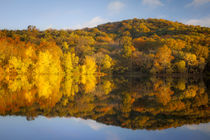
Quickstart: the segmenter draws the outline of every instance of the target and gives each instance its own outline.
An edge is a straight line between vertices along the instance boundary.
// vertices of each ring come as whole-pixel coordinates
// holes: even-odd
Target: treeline
[[[53,42],[41,41],[38,45],[30,42],[26,43],[27,42],[23,42],[18,39],[4,38],[0,38],[0,73],[11,74],[61,74],[66,73],[67,75],[78,74],[82,74],[86,75],[93,74],[96,72],[96,68],[97,68],[95,60],[92,56],[88,55],[84,56],[84,58],[79,58],[79,57],[75,55],[75,53],[74,49],[73,49],[69,51],[63,52],[59,46],[57,46],[55,42]]]
[[[185,25],[181,23],[160,19],[134,19],[117,22],[104,24],[94,28],[87,28],[79,30],[61,30],[49,29],[42,31],[38,30],[35,26],[30,26],[25,30],[1,30],[0,33],[0,59],[1,71],[15,71],[18,73],[24,73],[27,71],[32,71],[36,73],[58,73],[62,71],[68,73],[83,73],[87,74],[100,73],[113,73],[115,74],[129,72],[154,73],[203,73],[203,71],[209,72],[209,66],[210,58],[209,54],[210,38],[210,28],[190,25]],[[19,64],[19,66],[15,65],[13,64]]]
[[[150,129],[154,130],[159,129],[164,129],[172,127],[177,127],[188,124],[208,123],[210,121],[209,98],[210,96],[201,77],[183,77],[179,78],[169,77],[165,78],[155,77],[145,77],[133,78],[117,77],[113,78],[105,77],[99,78],[92,75],[87,75],[80,77],[67,78],[63,79],[58,75],[38,75],[33,79],[24,75],[25,76],[9,77],[5,77],[0,80],[0,116],[11,115],[26,116],[28,120],[32,120],[39,116],[54,117],[78,117],[86,119],[92,119],[102,123],[132,129]]]

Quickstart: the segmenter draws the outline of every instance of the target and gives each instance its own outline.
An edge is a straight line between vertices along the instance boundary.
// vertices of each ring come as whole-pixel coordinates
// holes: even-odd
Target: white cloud
[[[159,6],[163,6],[164,4],[159,0],[142,0],[142,4],[149,6],[155,7]]]
[[[187,125],[183,127],[191,130],[197,130],[208,133],[210,132],[210,123],[206,124],[202,124],[196,125]]]
[[[210,2],[210,0],[192,0],[192,2],[186,5],[189,6],[198,6],[206,4]]]
[[[191,19],[183,22],[186,24],[194,25],[198,25],[210,27],[210,17],[205,17],[207,18],[197,19]]]
[[[96,131],[101,129],[102,128],[107,127],[107,126],[101,123],[99,123],[94,120],[87,119],[87,120],[80,118],[73,118],[73,120],[76,120],[74,121],[79,122],[88,126],[94,130]]]
[[[73,27],[75,29],[79,29],[87,27],[91,28],[89,27],[94,27],[100,24],[102,24],[108,22],[109,22],[109,20],[101,18],[102,17],[98,16],[91,19],[91,20],[83,24],[80,24]]]
[[[111,14],[116,14],[120,12],[125,6],[126,5],[122,2],[118,1],[112,1],[114,2],[110,2],[108,6],[108,9]]]
[[[48,25],[46,29],[52,29],[53,27],[52,26],[54,25],[50,24],[49,27]]]

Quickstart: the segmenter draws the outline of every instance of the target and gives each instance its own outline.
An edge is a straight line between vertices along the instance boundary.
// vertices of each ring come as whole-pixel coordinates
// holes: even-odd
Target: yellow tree
[[[69,48],[69,46],[67,42],[63,42],[62,47],[64,51],[67,51]]]
[[[185,41],[179,40],[180,39],[176,40],[171,38],[169,39],[164,40],[164,42],[167,46],[173,50],[179,50],[179,51],[183,49],[183,47],[184,49],[186,45]]]
[[[113,63],[113,62],[112,58],[108,55],[105,55],[104,62],[103,63],[103,67],[104,69],[108,69],[112,67]]]
[[[182,73],[186,72],[186,64],[184,60],[182,60],[176,63],[175,64],[177,68],[178,72]]]
[[[164,46],[158,49],[156,55],[155,54],[154,66],[151,71],[153,73],[164,71],[165,72],[171,72],[171,61],[173,58],[173,56],[171,54],[171,49],[169,48],[165,45]]]
[[[24,63],[21,59],[14,56],[12,56],[9,60],[9,62],[8,66],[6,70],[6,72],[14,72],[19,74],[23,74],[27,72],[29,64],[28,63]]]
[[[97,66],[95,60],[92,56],[86,56],[84,62],[84,63],[82,67],[82,71],[81,69],[82,73],[83,74],[90,75],[95,73],[96,72],[96,68]]]
[[[195,68],[198,64],[197,56],[194,54],[190,53],[186,53],[184,58],[186,62],[187,66],[188,73],[189,72],[195,72],[193,69],[194,66]]]
[[[71,74],[77,71],[78,69],[79,56],[78,58],[75,54],[76,53],[72,53],[68,52],[69,53],[64,54],[63,60],[64,70],[67,75]]]
[[[125,57],[130,57],[131,56],[133,51],[135,51],[135,49],[132,42],[132,38],[128,36],[123,36],[120,41],[120,45],[124,46],[123,47],[123,53]]]
[[[60,59],[58,58],[53,58],[53,56],[48,52],[50,51],[46,51],[44,52],[40,52],[38,58],[38,60],[35,67],[35,73],[40,74],[57,74],[61,72],[62,72],[60,64]]]
[[[105,55],[101,52],[97,53],[94,55],[94,56],[96,63],[98,66],[99,74],[101,70],[104,71],[110,70],[114,63],[112,59],[109,55],[105,54]]]

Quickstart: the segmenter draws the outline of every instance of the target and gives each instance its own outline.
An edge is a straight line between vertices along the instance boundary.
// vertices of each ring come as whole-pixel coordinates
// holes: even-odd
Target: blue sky
[[[26,29],[28,25],[34,25],[38,28],[42,30],[50,28],[63,29],[73,29],[87,27],[93,27],[99,24],[109,22],[122,20],[134,18],[161,18],[185,23],[210,27],[210,0],[0,0],[0,29]]]

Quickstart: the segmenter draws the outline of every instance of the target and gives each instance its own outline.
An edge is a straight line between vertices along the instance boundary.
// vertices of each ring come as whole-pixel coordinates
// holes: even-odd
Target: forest
[[[209,99],[210,95],[209,89],[210,61],[209,49],[210,45],[210,28],[206,27],[187,25],[162,19],[133,19],[103,24],[93,28],[87,28],[76,30],[58,30],[54,29],[40,30],[31,24],[24,30],[0,30],[0,115],[5,116],[9,115],[26,116],[27,120],[32,120],[39,116],[54,117],[80,117],[84,119],[91,119],[109,125],[113,125],[133,129],[147,129],[152,130],[169,128],[182,126],[186,124],[193,124],[206,123],[210,121]]]
[[[0,75],[20,75],[24,74],[36,76],[43,74],[64,74],[69,76],[76,75],[93,75],[122,74],[131,73],[138,74],[142,73],[153,74],[174,74],[178,73],[189,74],[198,74],[205,73],[209,74],[210,64],[210,57],[209,53],[210,41],[210,28],[206,27],[187,25],[177,22],[170,21],[162,19],[138,19],[134,18],[134,19],[117,22],[103,24],[93,28],[86,28],[78,30],[60,30],[52,29],[40,30],[35,27],[37,26],[30,25],[24,30],[10,30],[4,29],[0,30]]]

